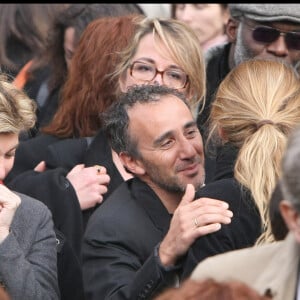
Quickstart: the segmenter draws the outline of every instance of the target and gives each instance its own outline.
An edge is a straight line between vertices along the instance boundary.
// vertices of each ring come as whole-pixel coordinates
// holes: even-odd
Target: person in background
[[[150,3],[152,4],[146,3],[138,3],[137,5],[140,7],[145,15],[150,18],[170,18],[171,16],[171,4],[167,3],[160,3],[162,4],[154,3]]]
[[[26,80],[18,87],[24,88],[28,95],[37,102],[38,106],[37,115],[37,122],[35,128],[24,139],[36,136],[39,132],[40,128],[49,124],[59,105],[60,97],[62,88],[67,76],[71,59],[77,46],[82,33],[89,23],[96,19],[108,16],[119,16],[137,13],[142,14],[141,9],[135,4],[105,4],[101,3],[85,4],[73,3],[65,10],[58,14],[49,30],[47,43],[44,51],[40,51],[33,58],[29,69],[25,71]]]
[[[273,297],[259,295],[256,291],[249,286],[243,283],[238,281],[234,281],[218,282],[212,279],[207,279],[202,281],[198,281],[190,279],[188,279],[178,288],[169,288],[159,296],[154,299],[155,300],[219,300],[269,300]]]
[[[249,285],[261,294],[267,294],[273,297],[274,300],[290,299],[299,299],[299,287],[300,233],[299,227],[300,209],[300,184],[299,180],[300,176],[300,127],[298,125],[289,138],[288,143],[282,161],[282,175],[280,179],[280,185],[283,197],[279,204],[281,214],[288,229],[288,234],[284,240],[265,245],[250,248],[226,253],[209,258],[198,264],[191,276],[192,280],[203,280],[207,278],[212,278],[220,282],[227,280],[239,280]]]
[[[10,297],[15,300],[28,299],[49,299],[53,300],[60,299],[57,277],[57,257],[56,238],[52,216],[48,208],[39,201],[28,196],[11,190],[2,183],[11,169],[14,161],[15,152],[18,145],[20,132],[28,129],[34,125],[36,118],[35,114],[36,106],[34,101],[29,98],[26,94],[18,89],[2,74],[0,78],[0,179],[0,272],[0,284],[7,292]]]
[[[217,159],[217,171],[221,174],[220,179],[205,185],[200,192],[207,196],[228,202],[234,216],[231,223],[215,233],[197,240],[192,246],[188,253],[184,268],[184,278],[190,275],[197,264],[205,258],[220,253],[251,246],[255,244],[274,242],[269,212],[269,201],[281,174],[280,164],[288,138],[291,132],[300,122],[300,90],[299,79],[294,69],[289,65],[279,61],[256,59],[243,62],[233,69],[225,78],[220,85],[211,109],[210,122],[210,136],[227,151]],[[229,164],[233,159],[234,165]]]
[[[270,3],[240,4],[230,3],[228,5],[230,13],[230,18],[226,27],[226,31],[229,42],[223,45],[211,48],[206,54],[206,83],[207,92],[204,110],[198,115],[198,126],[206,144],[208,132],[208,121],[209,114],[214,97],[218,87],[229,71],[242,62],[254,58],[270,59],[283,61],[289,64],[296,69],[299,65],[300,55],[300,3],[274,4]],[[216,157],[222,152],[223,147],[216,148],[209,144],[205,146],[206,152],[206,183],[215,180]]]
[[[139,23],[136,33],[131,44],[122,53],[122,58],[113,75],[119,78],[116,87],[116,93],[124,92],[130,86],[137,84],[151,84],[155,83],[173,87],[174,83],[173,78],[175,77],[182,83],[178,86],[176,85],[177,89],[185,94],[189,101],[194,114],[199,107],[204,107],[205,95],[205,64],[203,54],[199,45],[197,37],[193,30],[187,25],[179,21],[173,19],[153,18],[143,18]],[[185,56],[188,51],[189,55]]]
[[[45,3],[41,4],[37,3],[0,3],[0,63],[1,71],[8,75],[8,80],[12,81],[21,69],[23,67],[36,55],[40,52],[45,50],[49,29],[52,25],[56,16],[68,7],[68,3],[53,3],[49,4]]]
[[[225,31],[226,26],[229,19],[229,11],[227,3],[205,3],[183,4],[175,3],[177,4],[172,4],[172,17],[185,23],[189,25],[196,33],[198,37],[200,45],[204,52],[205,52],[210,48],[217,45],[223,44],[229,41]]]
[[[176,283],[177,277],[180,273],[182,260],[187,250],[196,238],[219,230],[221,225],[230,223],[232,213],[227,210],[227,204],[219,200],[204,198],[194,201],[195,193],[204,183],[204,161],[202,140],[187,99],[175,89],[162,85],[146,85],[132,85],[103,115],[103,122],[112,148],[118,155],[125,168],[134,177],[119,185],[103,204],[95,210],[88,222],[84,237],[82,250],[84,287],[87,300],[103,298],[108,299],[151,299],[163,289]],[[172,77],[174,87],[182,84],[181,77]],[[194,223],[197,218],[197,229]]]

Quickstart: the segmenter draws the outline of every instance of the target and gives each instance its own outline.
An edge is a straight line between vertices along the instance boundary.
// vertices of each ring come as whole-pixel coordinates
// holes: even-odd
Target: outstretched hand
[[[175,264],[178,258],[186,253],[190,247],[198,237],[212,233],[217,231],[221,228],[221,224],[229,224],[233,215],[231,211],[228,209],[228,205],[226,202],[215,199],[207,198],[200,198],[194,201],[195,193],[195,189],[192,184],[188,184],[184,195],[176,210],[174,211],[169,230],[161,243],[159,250],[160,261],[166,266]]]

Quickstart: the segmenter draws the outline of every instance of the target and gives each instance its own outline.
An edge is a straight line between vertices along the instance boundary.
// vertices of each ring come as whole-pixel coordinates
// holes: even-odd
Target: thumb
[[[44,172],[46,169],[46,165],[45,161],[41,161],[34,169],[34,171],[40,172]]]
[[[195,197],[195,189],[193,185],[194,184],[187,184],[185,192],[179,205],[180,206],[187,204],[193,201]]]

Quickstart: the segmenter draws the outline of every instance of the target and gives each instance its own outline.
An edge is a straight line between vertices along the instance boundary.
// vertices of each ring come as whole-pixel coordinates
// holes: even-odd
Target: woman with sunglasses
[[[229,43],[219,47],[211,49],[206,55],[207,92],[205,108],[202,114],[198,116],[197,124],[200,130],[204,135],[204,140],[207,135],[207,121],[211,105],[215,93],[219,85],[232,68],[238,65],[242,62],[254,58],[260,58],[284,61],[297,69],[300,61],[300,4],[273,4],[269,3],[261,4],[229,4],[229,8],[231,17],[226,27],[226,32],[229,39]],[[206,156],[206,183],[215,180],[215,156],[220,152],[211,145],[208,145]]]

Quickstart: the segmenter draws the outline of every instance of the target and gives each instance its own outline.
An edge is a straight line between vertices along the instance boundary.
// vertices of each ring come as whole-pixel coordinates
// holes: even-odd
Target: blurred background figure
[[[140,4],[139,2],[138,6],[142,9],[144,14],[149,17],[152,18],[161,18],[159,17],[166,18],[170,18],[171,16],[171,4],[164,3],[160,4],[153,3],[149,4],[150,3],[146,3]]]
[[[227,36],[225,33],[225,27],[229,19],[229,12],[227,3],[223,4],[219,3],[198,3],[196,4],[172,4],[172,10],[171,14],[173,18],[177,19],[184,22],[190,26],[196,33],[198,37],[201,46],[204,52],[213,46],[226,43],[228,40]]]
[[[7,73],[11,78],[16,76],[16,75],[25,64],[33,58],[36,53],[45,50],[45,46],[49,28],[52,24],[57,14],[64,10],[69,4],[58,3],[56,4],[40,4],[36,3],[16,4],[0,4],[0,61],[1,71]]]

